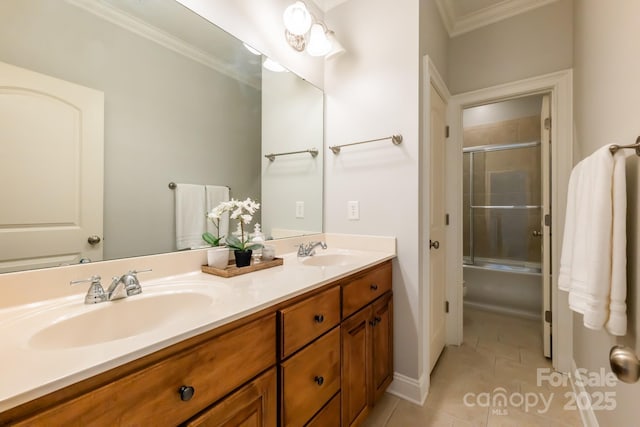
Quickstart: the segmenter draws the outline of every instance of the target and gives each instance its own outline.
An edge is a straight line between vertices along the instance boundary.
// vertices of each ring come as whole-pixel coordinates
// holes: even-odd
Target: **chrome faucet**
[[[315,255],[315,248],[319,246],[324,250],[328,249],[326,243],[320,241],[316,242],[311,241],[307,243],[301,243],[298,248],[297,257],[306,257]]]
[[[151,269],[137,271],[133,270],[119,277],[114,277],[106,292],[101,284],[101,276],[95,275],[88,279],[77,280],[69,282],[72,285],[88,282],[91,283],[84,300],[85,304],[95,304],[123,298],[141,293],[142,289],[136,275],[138,273],[151,271]]]

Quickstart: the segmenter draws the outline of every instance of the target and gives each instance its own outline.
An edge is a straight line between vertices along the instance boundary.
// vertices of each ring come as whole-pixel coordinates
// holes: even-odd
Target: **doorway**
[[[570,372],[572,362],[572,316],[565,296],[558,291],[557,284],[561,238],[563,234],[567,186],[572,165],[573,134],[572,129],[572,70],[565,70],[452,96],[448,105],[448,114],[451,130],[450,141],[447,145],[447,162],[449,166],[446,172],[447,188],[447,210],[451,218],[451,225],[447,230],[446,238],[449,243],[446,253],[447,259],[447,299],[450,303],[450,310],[447,316],[447,344],[461,345],[463,330],[463,268],[462,249],[463,235],[462,176],[463,148],[462,113],[465,108],[531,95],[550,93],[551,117],[552,126],[549,135],[554,144],[549,148],[554,161],[550,166],[550,198],[553,209],[549,216],[554,232],[550,239],[551,279],[550,289],[552,304],[552,321],[553,367],[560,372]]]
[[[480,310],[537,321],[539,326],[536,338],[540,344],[538,351],[551,358],[551,339],[550,316],[544,315],[551,310],[550,291],[550,258],[548,249],[551,224],[544,221],[551,210],[549,197],[550,131],[550,94],[537,94],[468,107],[463,110],[463,161],[462,168],[463,192],[462,196],[463,214],[463,310],[470,309]]]

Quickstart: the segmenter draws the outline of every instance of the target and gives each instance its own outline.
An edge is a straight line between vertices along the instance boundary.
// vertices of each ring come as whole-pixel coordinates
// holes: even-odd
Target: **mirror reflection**
[[[173,0],[134,2],[127,0],[3,0],[0,4],[0,138],[3,154],[0,158],[3,200],[0,206],[0,272],[76,263],[83,259],[95,261],[176,251],[180,236],[176,224],[177,211],[176,194],[182,183],[229,189],[229,198],[244,199],[248,197],[263,203],[256,219],[269,239],[322,231],[322,197],[323,93],[289,71],[269,71],[262,67],[267,58],[250,52],[243,43]],[[279,156],[272,161],[264,155],[300,151],[317,148],[318,156],[303,153]],[[188,216],[199,210],[181,211]]]

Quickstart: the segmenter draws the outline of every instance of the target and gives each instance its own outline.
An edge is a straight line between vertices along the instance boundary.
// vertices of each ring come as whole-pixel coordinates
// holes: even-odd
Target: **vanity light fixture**
[[[333,31],[329,30],[323,22],[318,20],[310,13],[303,1],[297,1],[285,9],[283,16],[285,28],[285,38],[288,44],[294,49],[299,52],[305,51],[311,56],[323,56],[328,59],[346,51],[343,47],[337,40]]]

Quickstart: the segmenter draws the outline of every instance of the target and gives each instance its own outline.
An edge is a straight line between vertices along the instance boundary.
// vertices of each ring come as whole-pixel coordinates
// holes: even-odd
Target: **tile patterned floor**
[[[478,310],[465,308],[464,319],[464,342],[460,347],[452,346],[445,349],[432,373],[429,396],[422,406],[410,403],[387,393],[376,406],[364,424],[365,427],[521,427],[535,426],[548,427],[583,426],[579,412],[564,407],[569,402],[570,384],[555,387],[544,380],[538,385],[537,368],[551,369],[550,361],[542,356],[541,327],[539,322]],[[500,396],[506,396],[507,401],[500,400]]]

